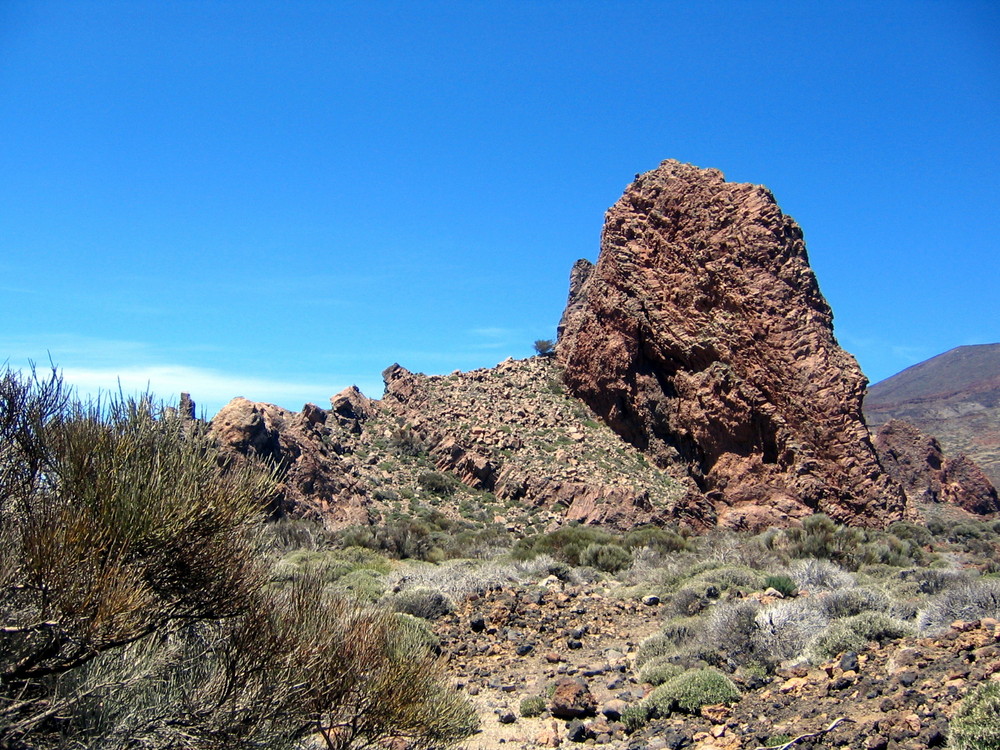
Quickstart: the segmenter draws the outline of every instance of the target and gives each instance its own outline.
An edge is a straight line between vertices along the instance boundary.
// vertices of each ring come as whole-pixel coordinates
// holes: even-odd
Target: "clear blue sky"
[[[597,257],[603,214],[636,174],[669,157],[722,170],[730,180],[765,184],[804,229],[813,266],[836,315],[836,334],[874,382],[959,344],[1000,342],[997,290],[1000,279],[1000,6],[995,2],[419,2],[60,2],[5,0],[0,5],[0,362],[54,361],[80,389],[150,388],[165,398],[188,389],[209,415],[236,394],[297,409],[355,383],[371,396],[381,396],[381,370],[395,361],[412,370],[441,374],[528,356],[535,338],[553,338],[574,260]]]

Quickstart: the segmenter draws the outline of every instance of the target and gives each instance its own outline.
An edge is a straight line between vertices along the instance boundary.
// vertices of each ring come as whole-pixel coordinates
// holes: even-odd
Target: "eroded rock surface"
[[[924,433],[917,426],[902,420],[891,420],[880,428],[875,438],[875,445],[884,468],[905,490],[911,503],[950,503],[974,514],[991,514],[1000,511],[1000,503],[996,489],[982,470],[972,460],[961,454],[953,458],[946,458],[937,439]]]
[[[758,185],[727,183],[721,172],[668,161],[639,177],[607,213],[598,262],[594,268],[574,267],[576,283],[563,319],[557,352],[569,390],[583,400],[617,432],[663,467],[682,465],[714,504],[720,524],[741,527],[783,524],[817,511],[852,524],[883,525],[904,515],[904,492],[881,471],[860,410],[866,381],[855,360],[840,348],[833,334],[832,315],[809,266],[801,228],[780,210],[769,190]]]
[[[253,402],[238,396],[217,412],[210,424],[210,430],[224,452],[233,457],[255,455],[274,462],[279,468],[282,479],[277,497],[273,498],[272,505],[277,513],[323,519],[335,525],[365,524],[369,522],[366,491],[359,478],[355,460],[345,449],[339,438],[335,423],[338,412],[330,412],[308,403],[301,412],[292,412],[271,404]]]

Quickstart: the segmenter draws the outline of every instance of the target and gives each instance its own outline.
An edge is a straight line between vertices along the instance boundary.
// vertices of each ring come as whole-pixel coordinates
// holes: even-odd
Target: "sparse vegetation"
[[[399,737],[426,744],[452,743],[475,730],[477,718],[468,703],[443,685],[439,665],[424,643],[402,633],[400,621],[388,612],[326,592],[322,581],[385,568],[365,553],[345,552],[335,559],[320,550],[326,541],[297,524],[285,523],[264,534],[265,504],[273,494],[274,473],[252,460],[223,464],[201,427],[157,406],[149,396],[81,403],[67,395],[57,374],[42,378],[0,372],[0,538],[5,553],[0,568],[0,740],[3,747],[299,748],[307,737],[322,737],[328,748],[350,748]],[[285,566],[299,569],[280,586],[268,586],[267,547],[288,553]]]
[[[541,696],[529,696],[522,699],[520,703],[519,710],[521,716],[530,718],[540,716],[546,709],[546,700]]]

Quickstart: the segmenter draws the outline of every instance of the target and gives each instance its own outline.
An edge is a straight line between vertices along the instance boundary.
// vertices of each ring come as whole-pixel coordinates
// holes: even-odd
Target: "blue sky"
[[[957,345],[1000,341],[998,234],[1000,200],[1000,6],[993,2],[288,2],[5,2],[0,3],[0,356],[14,366],[52,359],[81,390],[150,388],[165,398],[188,389],[208,415],[236,394],[297,409],[355,383],[371,396],[381,396],[381,370],[393,362],[428,374],[470,369],[530,355],[533,340],[554,337],[573,261],[597,257],[603,214],[636,174],[669,157],[722,170],[730,180],[765,184],[804,229],[812,263],[834,312],[837,337],[874,382]]]

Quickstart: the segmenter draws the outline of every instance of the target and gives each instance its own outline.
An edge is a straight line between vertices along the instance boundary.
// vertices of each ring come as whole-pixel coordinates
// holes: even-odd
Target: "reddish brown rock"
[[[571,719],[594,715],[596,711],[596,701],[585,682],[581,680],[569,678],[563,678],[556,683],[554,691],[550,700],[550,711],[553,716],[558,718]]]
[[[883,467],[904,489],[910,502],[941,502],[953,504],[973,514],[991,514],[1000,511],[1000,501],[996,490],[984,473],[972,460],[963,455],[947,459],[937,439],[922,432],[917,426],[902,420],[891,420],[880,428],[875,438],[875,445]]]
[[[357,477],[349,456],[340,456],[337,451],[339,447],[327,422],[329,413],[309,403],[300,414],[271,404],[256,403],[240,397],[232,400],[217,413],[210,423],[210,432],[218,442],[223,453],[237,459],[241,456],[256,455],[277,465],[281,481],[278,495],[271,499],[273,509],[277,514],[321,518],[334,525],[369,524],[366,493]]]
[[[565,367],[565,384],[621,435],[664,467],[682,465],[714,504],[720,525],[760,527],[821,511],[842,522],[881,526],[903,516],[904,492],[882,473],[860,412],[866,381],[854,359],[840,348],[832,333],[832,314],[810,269],[800,227],[781,212],[770,192],[761,186],[727,183],[720,172],[669,161],[637,179],[606,215],[599,261],[594,269],[574,268],[577,283],[561,323],[557,357]]]

